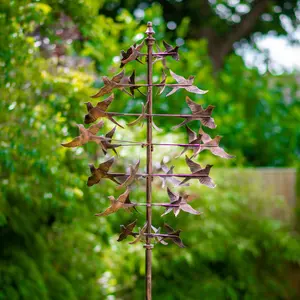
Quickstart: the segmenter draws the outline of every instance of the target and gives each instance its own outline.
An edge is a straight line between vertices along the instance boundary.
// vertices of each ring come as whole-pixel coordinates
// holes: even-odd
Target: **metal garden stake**
[[[116,147],[133,146],[139,146],[146,147],[146,173],[138,173],[140,161],[130,167],[130,174],[109,172],[115,162],[114,156],[103,162],[97,168],[93,165],[89,164],[91,175],[86,183],[90,187],[99,183],[103,179],[109,179],[118,185],[117,189],[125,190],[117,199],[112,196],[108,196],[111,204],[104,212],[95,214],[98,216],[107,216],[121,209],[130,210],[134,209],[138,206],[146,206],[146,221],[144,225],[138,232],[134,232],[136,220],[125,226],[121,224],[121,232],[117,241],[121,241],[132,235],[135,239],[129,244],[133,244],[143,241],[146,254],[146,300],[152,300],[152,251],[154,243],[166,245],[168,240],[182,248],[185,247],[180,237],[181,230],[176,230],[164,223],[165,233],[161,233],[160,229],[152,226],[152,207],[163,207],[165,211],[162,216],[172,212],[177,216],[181,210],[198,216],[200,212],[192,208],[187,201],[188,195],[174,193],[169,186],[188,186],[188,180],[197,179],[202,184],[210,188],[215,188],[215,184],[209,175],[212,165],[202,166],[191,159],[199,155],[202,151],[207,150],[217,156],[228,159],[234,157],[228,154],[219,146],[220,136],[212,138],[200,126],[199,133],[194,132],[186,124],[198,119],[203,126],[213,129],[217,127],[211,115],[215,106],[210,105],[205,109],[187,96],[186,101],[187,105],[191,111],[191,114],[156,114],[152,112],[153,96],[153,87],[157,87],[161,95],[166,87],[170,87],[171,91],[165,96],[171,95],[181,88],[191,93],[202,94],[208,93],[193,85],[194,77],[185,78],[176,74],[167,68],[166,57],[169,56],[179,61],[178,46],[174,47],[163,41],[164,51],[160,49],[153,36],[155,32],[152,27],[152,23],[148,22],[146,31],[147,37],[138,45],[134,44],[126,51],[121,51],[121,65],[122,71],[111,78],[103,77],[104,86],[91,98],[97,98],[109,94],[109,97],[93,106],[91,102],[86,102],[87,112],[84,119],[85,124],[95,123],[99,118],[105,118],[117,125],[104,136],[97,136],[98,131],[103,127],[104,121],[102,120],[86,129],[82,124],[78,125],[80,134],[70,142],[61,144],[65,147],[78,147],[90,142],[98,143],[105,155],[110,150],[116,152]],[[185,161],[191,173],[181,174],[173,173],[174,166],[169,167],[161,161],[161,173],[154,173],[152,158],[153,146],[174,146],[183,148],[178,157],[190,150],[194,153],[191,157],[186,156]],[[153,121],[153,117],[171,117],[184,119],[181,123],[172,128],[175,129],[185,125],[188,136],[188,143],[175,144],[169,143],[154,143],[152,139],[152,128],[160,130]],[[114,98],[113,90],[118,89],[133,97],[136,90],[143,94],[138,88],[147,87],[146,102],[143,106],[141,114],[112,112],[107,111]],[[115,119],[119,116],[138,116],[136,120],[126,125],[133,126],[141,122],[145,119],[147,123],[147,142],[141,142],[118,140],[113,138],[117,126],[123,128]],[[135,70],[129,77],[125,75],[125,66],[132,61],[137,61],[141,63],[144,56],[146,57],[147,67],[147,83],[135,83]],[[152,182],[155,177],[161,178],[168,194],[170,203],[152,203]],[[139,178],[146,178],[146,203],[141,203],[130,202],[131,185]],[[153,64],[158,61],[162,62],[163,67],[162,80],[159,84],[153,84],[152,80],[153,72]],[[168,70],[177,84],[166,84]],[[140,52],[146,43],[147,53]],[[158,52],[153,52],[154,45]]]

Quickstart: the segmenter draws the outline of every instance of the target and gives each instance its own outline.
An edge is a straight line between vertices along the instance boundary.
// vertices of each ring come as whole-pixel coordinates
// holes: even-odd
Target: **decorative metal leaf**
[[[111,79],[109,79],[106,77],[102,77],[104,83],[104,87],[103,87],[94,95],[90,97],[93,98],[97,98],[106,94],[112,93],[113,89],[118,89],[124,92],[130,96],[133,96],[132,91],[139,88],[138,86],[134,86],[130,87],[130,93],[125,89],[127,88],[122,85],[127,84],[135,84],[135,71],[130,75],[132,76],[125,76],[124,77],[125,73],[123,69],[122,71]]]
[[[102,178],[106,178],[109,179],[118,184],[120,184],[114,177],[113,175],[107,173],[114,162],[114,157],[112,157],[112,158],[99,165],[98,169],[97,167],[96,169],[93,164],[91,164],[89,165],[92,176],[89,177],[87,183],[87,184],[89,187],[94,185],[100,182]]]
[[[130,174],[127,178],[122,184],[117,187],[117,189],[119,189],[130,186],[135,180],[136,179],[136,175],[138,171],[140,163],[140,160],[138,160],[138,161],[135,165],[135,166],[130,165]]]
[[[193,86],[194,78],[194,76],[189,76],[189,78],[187,79],[174,73],[171,69],[170,72],[171,75],[176,81],[179,85],[172,88],[172,89],[166,96],[166,97],[171,95],[177,91],[178,89],[183,88],[190,92],[198,94],[204,94],[208,92],[207,90],[202,90],[195,86]],[[181,85],[183,86],[180,86]],[[188,85],[190,86],[187,86]]]

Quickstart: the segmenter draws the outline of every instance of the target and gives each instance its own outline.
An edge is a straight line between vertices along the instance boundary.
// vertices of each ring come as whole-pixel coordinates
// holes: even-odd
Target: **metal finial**
[[[146,34],[149,35],[155,34],[155,32],[152,27],[152,22],[148,22],[147,25],[147,27]]]

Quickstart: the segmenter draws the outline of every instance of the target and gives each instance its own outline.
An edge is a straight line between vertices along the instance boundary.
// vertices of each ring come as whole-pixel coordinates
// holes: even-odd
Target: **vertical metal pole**
[[[147,127],[147,172],[150,176],[147,177],[146,184],[146,199],[147,205],[152,203],[152,176],[151,176],[153,172],[152,167],[152,153],[153,149],[152,142],[152,82],[152,50],[155,39],[151,36],[155,33],[152,27],[152,23],[148,21],[146,33],[147,35],[146,41],[147,47],[147,82],[148,86],[147,97],[148,106]],[[146,244],[143,246],[147,249],[145,250],[146,262],[146,300],[152,300],[152,250],[153,246],[151,243],[151,237],[146,235]],[[151,233],[152,217],[152,209],[151,204],[146,209],[146,217],[148,225],[147,229],[147,233]]]

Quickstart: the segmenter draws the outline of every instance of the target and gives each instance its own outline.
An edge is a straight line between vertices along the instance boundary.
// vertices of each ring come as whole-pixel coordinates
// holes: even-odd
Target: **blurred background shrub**
[[[158,245],[154,252],[154,299],[296,299],[299,295],[299,264],[300,246],[295,213],[282,197],[271,195],[261,184],[261,177],[239,168],[244,167],[299,167],[300,112],[299,99],[299,71],[283,70],[278,72],[267,56],[263,63],[249,67],[238,53],[246,44],[255,49],[254,37],[271,33],[285,36],[290,42],[297,42],[295,37],[280,20],[288,18],[290,26],[296,25],[298,1],[164,1],[160,4],[154,1],[17,1],[1,1],[0,72],[0,177],[0,299],[143,299],[144,254],[142,245],[130,246],[126,242],[116,243],[119,226],[136,218],[139,226],[143,225],[143,214],[130,215],[120,212],[106,218],[95,218],[92,214],[103,210],[108,204],[107,196],[115,193],[115,185],[108,180],[88,190],[85,183],[89,174],[88,163],[103,162],[103,156],[94,144],[73,150],[65,150],[59,145],[77,134],[76,123],[83,123],[86,101],[102,84],[101,75],[111,76],[119,71],[119,53],[144,37],[146,21],[153,20],[158,42],[165,39],[171,43],[181,44],[180,62],[168,61],[173,71],[186,77],[192,74],[196,76],[195,82],[199,87],[211,91],[204,96],[192,97],[200,103],[217,105],[214,114],[218,128],[207,133],[224,135],[223,145],[236,159],[227,162],[204,152],[200,163],[213,163],[217,168],[212,174],[219,187],[212,191],[193,183],[190,189],[194,207],[205,213],[199,217],[181,213],[177,219],[169,215],[162,219],[158,218],[162,211],[155,210],[154,218],[156,226],[161,226],[165,220],[172,226],[183,229],[183,239],[188,247],[182,250],[172,245],[165,247]],[[184,99],[186,92],[181,90],[169,98],[155,97],[154,112],[187,113]],[[134,100],[117,91],[110,111],[140,112],[144,98],[138,94]],[[158,126],[164,129],[163,133],[155,133],[156,141],[186,142],[185,130],[173,132],[169,129],[179,120],[156,119]],[[124,147],[114,168],[122,171],[138,157],[144,159],[145,149]],[[145,137],[145,128],[117,129],[116,138],[142,141]],[[181,149],[156,148],[155,161],[171,160]],[[134,62],[125,69],[127,74],[136,69],[140,81],[145,80],[145,67]],[[155,180],[155,201],[167,201],[166,192],[159,188],[160,182]],[[142,180],[133,192],[132,199],[142,200],[145,194]],[[162,68],[156,63],[154,81],[159,82]],[[177,159],[176,168],[185,170],[184,159]],[[103,133],[114,126],[107,120]],[[283,214],[274,216],[274,208]],[[248,27],[243,27],[248,16]]]

